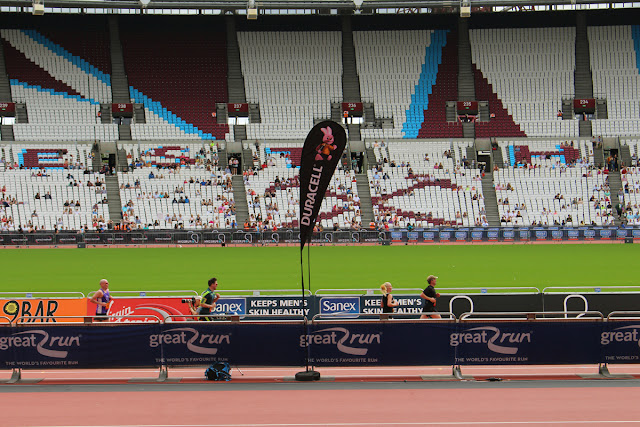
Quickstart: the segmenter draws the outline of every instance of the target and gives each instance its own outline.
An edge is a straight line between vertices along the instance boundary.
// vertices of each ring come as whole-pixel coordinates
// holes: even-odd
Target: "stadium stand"
[[[21,229],[25,232],[43,230],[76,230],[82,229],[94,230],[108,225],[109,217],[106,195],[106,189],[102,175],[91,171],[90,162],[91,146],[86,144],[71,145],[67,144],[19,144],[1,145],[5,161],[10,167],[0,174],[0,185],[3,189],[1,212],[3,231],[12,231]]]
[[[502,226],[561,225],[573,226],[590,225],[606,225],[613,224],[614,218],[607,175],[600,170],[594,169],[592,157],[588,154],[581,156],[591,143],[580,139],[579,144],[572,141],[560,143],[556,141],[538,141],[534,144],[528,145],[522,142],[500,141],[504,158],[509,160],[510,167],[501,168],[495,171],[494,182],[500,217]]]
[[[341,79],[342,71],[340,33],[335,31],[315,32],[308,31],[262,32],[238,32],[238,39],[247,100],[260,103],[261,123],[251,123],[247,125],[247,138],[252,139],[304,139],[313,125],[315,119],[327,119],[331,117],[330,110],[331,102],[342,99]]]
[[[264,143],[257,148],[253,146],[254,157],[264,168],[247,171],[244,176],[247,201],[249,208],[249,219],[244,228],[270,230],[274,228],[291,228],[298,227],[300,191],[298,177],[299,168],[294,166],[299,160],[302,149],[302,144],[282,143]],[[318,215],[319,223],[324,229],[341,228],[359,228],[361,224],[360,200],[357,190],[355,172],[339,170],[335,172]]]
[[[206,166],[209,159],[209,165],[217,165],[218,157],[216,146],[200,143],[177,143],[168,141],[166,145],[155,144],[151,143],[140,143],[130,144],[124,143],[118,144],[119,149],[124,149],[127,157],[127,163],[132,169],[136,167],[147,167],[151,166],[164,167],[191,165]]]
[[[144,104],[146,123],[135,123],[131,125],[132,139],[149,140],[187,139],[224,140],[229,132],[228,124],[218,124],[212,114],[216,109],[216,103],[226,103],[228,99],[227,88],[227,78],[226,37],[224,32],[214,32],[204,27],[185,25],[172,26],[172,31],[167,31],[162,25],[144,24],[134,21],[125,21],[120,30],[125,65],[130,87],[130,95],[135,103]]]
[[[13,101],[26,103],[29,123],[15,123],[14,128],[15,140],[32,141],[66,141],[83,140],[114,141],[118,138],[115,125],[101,124],[97,117],[100,103],[111,103],[111,97],[107,35],[105,30],[99,31],[79,28],[77,32],[68,30],[50,30],[47,34],[31,29],[0,29],[4,49],[7,73],[10,79]],[[87,59],[98,64],[99,68],[90,63]]]
[[[573,77],[575,68],[575,28],[571,27],[561,28],[518,28],[478,29],[470,30],[470,39],[472,51],[472,59],[479,71],[487,80],[515,122],[528,137],[541,136],[578,137],[578,122],[574,120],[558,120],[556,113],[561,107],[562,97],[573,93],[574,89]],[[518,136],[501,134],[492,136]],[[476,86],[480,76],[476,75]]]
[[[234,228],[236,219],[233,191],[231,176],[218,168],[218,155],[215,145],[199,143],[181,143],[171,142],[166,145],[149,143],[131,144],[119,144],[119,148],[126,151],[130,171],[118,173],[123,214],[123,222],[133,229],[192,229]]]
[[[446,43],[442,49],[442,61],[438,68],[438,72],[431,92],[428,96],[428,101],[423,113],[423,121],[419,131],[416,137],[423,138],[441,138],[445,137],[460,138],[463,136],[462,124],[458,122],[450,123],[446,121],[446,101],[458,100],[458,89],[457,85],[458,73],[458,52],[457,39],[452,32],[448,32],[446,36]],[[425,94],[420,94],[419,90],[423,87],[420,83],[416,88],[416,94],[411,98],[416,99]],[[412,110],[417,102],[413,101],[411,106]]]
[[[624,168],[621,175],[622,181],[622,194],[623,200],[620,201],[624,205],[622,216],[627,224],[634,225],[640,225],[640,169],[637,167]]]
[[[427,145],[418,142],[396,141],[375,149],[382,165],[367,172],[369,181],[375,221],[385,228],[405,227],[410,224],[415,227],[429,227],[445,225],[457,225],[466,226],[487,224],[479,169],[465,169],[460,164],[460,159],[454,160],[455,153],[460,151],[460,147],[466,147],[468,142],[431,142]]]
[[[363,138],[375,139],[380,138],[417,138],[419,132],[424,133],[420,137],[433,136],[425,133],[421,126],[425,120],[425,111],[429,111],[429,124],[439,136],[462,136],[462,131],[441,135],[440,128],[449,128],[444,117],[444,101],[457,98],[457,61],[455,53],[455,40],[448,42],[446,30],[409,30],[405,31],[354,31],[354,43],[356,51],[356,59],[360,81],[362,98],[374,101],[377,117],[392,118],[395,126],[391,129],[362,129]],[[442,49],[448,43],[449,49]],[[438,90],[434,92],[436,85]]]
[[[594,135],[611,136],[634,135],[640,134],[640,109],[638,102],[640,95],[640,77],[638,63],[638,53],[640,49],[640,27],[636,26],[623,25],[617,26],[588,27],[588,32],[594,93],[606,98],[608,118],[593,120]]]
[[[153,167],[136,169],[131,172],[118,172],[120,184],[120,196],[123,203],[123,221],[131,225],[131,229],[214,229],[235,228],[235,207],[230,175],[200,167],[170,169],[160,169]]]

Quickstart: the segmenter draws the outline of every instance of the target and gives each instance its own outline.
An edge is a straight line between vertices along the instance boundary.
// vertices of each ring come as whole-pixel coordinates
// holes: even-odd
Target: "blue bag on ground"
[[[215,381],[231,381],[231,365],[227,362],[217,362],[209,366],[205,371],[205,376],[208,380]]]

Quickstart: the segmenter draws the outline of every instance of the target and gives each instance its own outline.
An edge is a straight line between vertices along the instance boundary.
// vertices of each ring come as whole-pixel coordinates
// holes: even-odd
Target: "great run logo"
[[[501,330],[495,327],[486,326],[468,329],[464,332],[450,334],[450,345],[456,347],[462,344],[486,344],[487,348],[495,353],[512,355],[518,352],[518,345],[524,342],[531,343],[531,332],[501,332]]]
[[[640,347],[640,335],[637,331],[640,329],[640,325],[630,325],[628,326],[620,327],[612,330],[612,331],[601,332],[601,345],[607,346],[612,343],[631,342],[636,342]]]
[[[301,335],[299,343],[300,347],[305,348],[311,345],[335,345],[340,352],[351,355],[363,356],[367,354],[370,345],[375,344],[381,344],[381,333],[351,333],[348,329],[339,327],[333,327],[319,330],[311,334]]]
[[[6,337],[0,337],[0,351],[5,351],[21,347],[24,348],[35,348],[38,353],[47,357],[62,359],[68,357],[68,350],[60,350],[63,348],[76,347],[80,347],[80,335],[76,336],[50,336],[49,333],[43,330],[31,330],[29,331],[19,332]]]
[[[215,345],[230,344],[230,334],[209,334],[201,333],[197,330],[192,328],[174,328],[166,331],[160,334],[153,334],[149,336],[149,347],[154,348],[163,345],[186,345],[186,348],[193,353],[210,355],[214,355],[218,352],[218,347],[209,347]]]

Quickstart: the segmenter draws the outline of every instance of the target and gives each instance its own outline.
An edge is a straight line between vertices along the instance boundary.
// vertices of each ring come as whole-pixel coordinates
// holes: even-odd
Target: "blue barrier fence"
[[[267,366],[304,366],[306,355],[313,366],[368,366],[489,365],[512,365],[640,363],[640,320],[599,320],[568,319],[563,320],[505,321],[317,321],[306,324],[299,322],[186,322],[104,325],[13,325],[0,327],[0,369],[88,368],[149,367],[204,365],[217,361],[228,361],[236,365]]]

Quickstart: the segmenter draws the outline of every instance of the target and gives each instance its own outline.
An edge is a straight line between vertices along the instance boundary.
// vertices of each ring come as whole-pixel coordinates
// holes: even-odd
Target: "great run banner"
[[[99,326],[58,326],[42,324],[26,326],[0,328],[0,368],[6,369],[19,368],[27,369],[58,368],[104,368],[127,367],[147,367],[160,366],[161,354],[161,347],[149,346],[149,337],[155,334],[160,334],[160,324],[117,325]]]
[[[155,367],[163,365],[208,365],[215,361],[227,361],[233,365],[274,366],[303,366],[306,354],[313,366],[376,366],[509,365],[586,364],[609,363],[640,363],[640,321],[547,320],[499,322],[473,321],[459,323],[439,321],[394,321],[366,321],[342,320],[315,322],[305,326],[300,322],[194,322],[81,325],[34,324],[0,328],[0,369]]]
[[[331,121],[325,121],[314,126],[306,138],[302,153],[300,172],[300,243],[302,249],[310,237],[320,208],[332,176],[346,146],[346,134],[344,128],[335,122]]]

